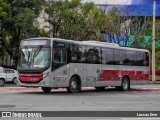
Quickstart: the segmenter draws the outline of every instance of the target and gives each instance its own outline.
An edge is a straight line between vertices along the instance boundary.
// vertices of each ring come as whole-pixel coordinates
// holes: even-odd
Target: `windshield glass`
[[[20,49],[20,57],[19,64],[19,68],[24,68],[28,69],[29,67],[29,69],[40,68],[44,68],[49,66],[50,64],[50,60],[51,56],[50,58],[51,54],[50,49],[49,47],[44,47],[40,46],[38,47],[24,47]]]

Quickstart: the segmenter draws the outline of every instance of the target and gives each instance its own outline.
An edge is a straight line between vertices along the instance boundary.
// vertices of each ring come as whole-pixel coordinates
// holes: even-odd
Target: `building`
[[[119,9],[120,13],[120,16],[132,16],[132,18],[137,17],[137,16],[144,21],[145,17],[153,16],[153,0],[83,0],[86,2],[90,2],[88,1],[94,2],[95,6],[97,7],[101,7],[106,14],[107,14],[110,9],[114,6],[115,6]],[[156,18],[159,19],[160,19],[160,0],[156,0]],[[132,43],[134,39],[133,30],[130,30],[130,36],[131,34],[130,39],[128,45],[128,46]],[[146,36],[148,35],[144,36],[144,38],[146,41],[148,43],[152,36]],[[156,45],[160,45],[160,41],[156,43],[158,44]],[[120,36],[123,40],[125,38],[121,36]],[[107,34],[105,37],[107,41]],[[121,43],[122,45],[124,44],[122,43]],[[130,21],[129,19],[128,22]]]

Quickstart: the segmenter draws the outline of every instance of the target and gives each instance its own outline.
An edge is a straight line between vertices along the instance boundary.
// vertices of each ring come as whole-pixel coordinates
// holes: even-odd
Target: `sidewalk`
[[[160,84],[160,81],[158,80],[156,81],[151,81],[148,83],[153,84]]]
[[[160,81],[160,76],[156,76],[158,75],[154,76],[157,77],[155,79],[157,80],[153,81],[152,80],[152,75],[150,75],[150,83],[153,84],[157,84],[158,83],[159,85]]]

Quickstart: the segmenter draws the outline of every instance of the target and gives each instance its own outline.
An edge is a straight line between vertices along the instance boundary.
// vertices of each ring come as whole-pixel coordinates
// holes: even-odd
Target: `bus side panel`
[[[87,64],[87,76],[86,85],[89,86],[93,87],[96,86],[100,86],[101,83],[98,81],[100,77],[101,71],[102,73],[101,64]]]
[[[112,76],[113,78],[113,74],[112,73],[114,72],[111,72],[115,70],[114,65],[106,65],[102,64],[102,71],[101,76],[99,80],[100,84],[100,86],[114,86],[116,81],[113,81]]]
[[[81,79],[81,86],[84,87],[86,86],[86,73],[87,71],[86,64],[80,63],[70,63],[70,75],[68,76],[72,77],[74,75],[78,75]]]
[[[149,78],[150,80],[149,76],[150,78],[150,68],[147,66],[138,66],[137,69],[137,85],[144,84],[150,83],[149,82]]]
[[[127,69],[128,74],[127,74],[129,77],[130,81],[130,85],[136,85],[137,83],[137,66],[127,66],[126,65]]]
[[[114,85],[117,86],[121,86],[121,83],[124,75],[127,75],[127,66],[121,65],[115,65],[114,69],[118,71],[117,72],[116,76],[117,80]]]
[[[54,72],[54,79],[53,77],[54,81],[54,85],[53,86],[58,88],[59,87],[64,87],[68,86],[69,81],[68,83],[69,77],[69,64],[67,64],[63,66],[55,70],[54,70],[53,74]]]

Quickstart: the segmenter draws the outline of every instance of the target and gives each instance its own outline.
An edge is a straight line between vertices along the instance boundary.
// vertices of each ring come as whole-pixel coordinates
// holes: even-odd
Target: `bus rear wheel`
[[[67,89],[68,92],[71,93],[76,93],[78,89],[78,82],[76,77],[72,77],[69,83],[69,87]]]
[[[124,77],[122,81],[122,86],[121,84],[122,90],[123,91],[128,91],[130,88],[130,83],[128,77]]]
[[[52,88],[46,87],[44,87],[40,88],[44,91],[43,92],[47,93],[51,93],[50,92]]]

